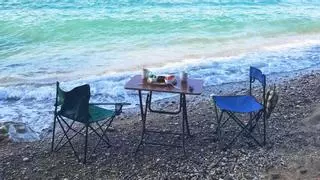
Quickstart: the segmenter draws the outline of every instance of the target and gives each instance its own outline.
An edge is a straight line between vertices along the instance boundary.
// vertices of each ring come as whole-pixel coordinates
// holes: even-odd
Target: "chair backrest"
[[[78,121],[85,123],[87,123],[89,119],[89,108],[90,90],[90,86],[87,84],[73,88],[73,89],[67,92],[63,91],[59,86],[59,82],[57,82],[57,86],[56,105],[58,106],[62,105],[61,106],[59,113],[59,115],[61,115],[70,119]]]
[[[265,105],[265,100],[266,84],[266,77],[262,72],[262,71],[257,68],[253,67],[250,67],[250,74],[249,72],[250,80],[250,95],[252,95],[252,85],[257,79],[260,82],[263,88],[263,105]]]
[[[65,98],[65,94],[66,92],[61,89],[59,85],[59,82],[56,82],[56,99],[55,106],[61,106],[63,103]]]

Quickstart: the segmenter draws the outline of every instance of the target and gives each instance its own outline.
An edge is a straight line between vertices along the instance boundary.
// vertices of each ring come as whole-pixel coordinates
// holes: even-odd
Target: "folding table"
[[[159,85],[148,83],[146,79],[143,79],[141,75],[136,75],[129,80],[126,84],[124,89],[133,90],[137,90],[139,95],[140,107],[142,123],[142,130],[140,142],[137,148],[137,152],[140,146],[144,144],[160,145],[176,147],[182,147],[185,155],[185,136],[191,136],[188,121],[187,114],[186,95],[200,95],[203,90],[203,80],[195,79],[189,79],[188,78],[186,82],[182,82],[178,77],[176,85]],[[172,114],[170,115],[178,114],[182,112],[182,133],[177,133],[161,131],[149,130],[146,127],[147,112],[149,109],[149,112],[165,114]],[[180,96],[180,103],[179,107],[176,111],[172,111],[154,110],[151,106],[152,92],[159,92],[179,94]],[[167,134],[182,135],[182,145],[166,144],[154,142],[149,142],[145,140],[145,133],[154,133]],[[143,106],[142,97],[142,91],[148,91],[145,107]]]

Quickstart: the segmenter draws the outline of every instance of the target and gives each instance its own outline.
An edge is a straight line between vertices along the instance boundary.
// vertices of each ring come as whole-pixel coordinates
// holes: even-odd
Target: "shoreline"
[[[225,83],[217,85],[211,85],[203,87],[203,94],[196,96],[191,95],[187,96],[187,99],[192,99],[193,102],[198,103],[204,100],[209,99],[211,94],[219,94],[223,93],[224,94],[245,93],[248,89],[248,85],[249,79],[245,81]],[[271,74],[267,75],[267,82],[266,91],[276,85],[276,87],[288,81],[301,78],[306,75],[309,75],[314,73],[320,71],[320,64],[317,66],[300,70],[288,72],[283,72],[270,75]],[[179,99],[179,95],[173,94],[172,96],[152,101],[152,103],[157,104],[161,106],[165,106],[165,104],[169,104],[173,102],[176,103]],[[124,107],[124,110],[127,115],[135,115],[140,113],[140,109],[139,104],[136,104],[135,107],[130,107],[128,108]],[[136,92],[136,97],[138,100],[138,95]],[[145,91],[144,94],[148,94]],[[126,91],[131,91],[130,89]],[[155,94],[158,92],[154,92]]]
[[[284,71],[292,70],[292,74],[298,71],[307,71],[306,69],[320,68],[319,59],[319,46],[311,46],[313,47],[295,49],[268,54],[253,54],[233,60],[233,62],[216,60],[217,62],[208,61],[207,63],[199,62],[199,65],[187,65],[178,69],[173,68],[153,70],[157,73],[161,73],[178,72],[185,67],[190,77],[204,79],[209,90],[212,84],[212,88],[218,89],[230,86],[222,83],[239,82],[241,83],[235,83],[234,87],[243,85],[243,80],[247,80],[247,76],[248,67],[252,65],[257,67],[270,76],[270,79],[274,79],[273,76],[277,78],[279,72]],[[0,121],[5,122],[12,121],[24,123],[30,126],[32,130],[39,134],[45,129],[49,128],[48,118],[52,113],[52,106],[54,99],[55,83],[42,85],[36,84],[30,84],[0,88],[0,95],[3,112]],[[83,84],[90,84],[93,94],[91,98],[91,102],[129,102],[133,104],[138,104],[136,92],[127,92],[122,88],[133,74],[128,72],[127,74],[110,76],[89,77],[84,79],[80,79],[63,83],[63,88],[68,89]],[[286,71],[283,76],[285,80],[291,77],[285,77]],[[274,83],[269,81],[269,84]],[[164,96],[158,98],[164,98]],[[228,90],[229,88],[224,88]]]
[[[211,93],[222,94],[220,93],[228,94],[236,92],[244,93],[248,87],[248,80],[244,81],[226,83],[215,85],[204,86],[203,93],[195,98],[192,96],[187,96],[187,100],[190,98],[197,101],[196,103],[198,103],[209,98]],[[39,132],[35,131],[33,127],[26,123],[22,122],[10,121],[0,123],[4,125],[7,124],[7,127],[12,126],[16,124],[20,126],[24,126],[22,133],[26,133],[24,134],[18,133],[14,133],[15,130],[11,131],[13,134],[13,138],[15,142],[28,142],[37,141],[41,140],[46,137],[49,132],[51,128],[44,128]],[[271,74],[267,75],[267,90],[275,84],[277,86],[285,81],[295,79],[307,74],[313,73],[313,71],[320,70],[320,64],[313,67],[289,72],[284,72]],[[161,99],[154,100],[152,104],[159,104],[158,108],[162,108],[168,105],[172,104],[172,102],[176,103],[180,100],[177,95],[172,95],[166,94],[170,97],[161,97]],[[128,108],[124,107],[125,116],[120,119],[128,119],[128,115],[129,116],[135,115],[140,113],[139,104],[135,104],[134,107],[130,107]],[[135,94],[137,103],[138,97],[137,92],[131,91]],[[50,117],[49,119],[49,123],[52,123]],[[130,92],[130,90],[126,90],[124,91]],[[157,94],[155,92],[155,97]]]
[[[138,156],[134,156],[133,153],[139,141],[141,126],[140,116],[138,112],[131,114],[126,112],[112,123],[115,131],[109,133],[112,144],[112,148],[99,147],[88,165],[78,163],[68,147],[54,153],[50,152],[50,134],[40,141],[28,143],[18,143],[2,142],[0,150],[0,173],[0,178],[7,179],[14,179],[18,178],[29,179],[45,178],[50,179],[61,178],[84,179],[158,179],[165,178],[174,179],[178,178],[209,179],[213,178],[246,179],[275,179],[279,178],[290,179],[300,178],[304,179],[319,178],[320,160],[316,152],[320,152],[320,131],[315,124],[310,125],[307,121],[320,103],[320,85],[320,70],[316,69],[306,74],[301,74],[289,79],[283,77],[278,80],[281,82],[277,85],[280,98],[277,107],[268,122],[268,143],[266,147],[249,146],[251,140],[238,141],[230,151],[223,151],[219,148],[215,132],[215,118],[209,97],[203,96],[187,98],[188,104],[188,114],[191,131],[194,137],[187,140],[187,158],[182,158],[181,149],[153,146],[145,146],[143,151],[139,152]],[[159,115],[150,113],[148,126],[165,130],[175,130],[180,122],[180,116]],[[205,93],[216,93],[220,91],[224,93],[233,92],[230,84],[223,87],[231,91],[226,92],[219,87],[209,87]],[[155,105],[161,108],[174,108],[177,103],[163,101],[156,101]],[[161,135],[152,135],[152,138],[164,140],[170,142],[175,140]],[[246,92],[247,88],[243,82],[242,88],[237,83],[238,93]],[[218,162],[221,157],[222,161]]]
[[[198,103],[211,97],[209,96],[214,93],[219,94],[245,93],[248,88],[248,79],[247,81],[243,81],[231,83],[226,83],[215,85],[204,86],[203,90],[204,90],[202,94],[198,96],[187,96],[187,99],[191,98],[196,103]],[[266,90],[267,90],[274,85],[278,86],[282,83],[286,81],[295,79],[305,75],[311,74],[315,71],[320,71],[320,64],[317,66],[300,70],[288,72],[283,72],[270,75],[267,75],[267,85]],[[153,101],[152,100],[153,104],[159,104],[158,108],[162,108],[173,102],[175,103],[179,101],[178,95],[173,94],[172,96],[159,99]],[[126,117],[134,115],[140,114],[140,109],[139,104],[136,104],[135,107],[130,107],[128,108],[124,107],[125,117],[120,117],[120,119],[129,119]],[[43,139],[50,131],[51,128],[46,128],[41,131],[38,135],[40,139],[36,138],[35,141]],[[32,134],[33,129],[27,123],[25,127],[30,129]],[[136,94],[136,99],[138,99],[138,95],[135,91],[131,91]],[[155,91],[155,95],[157,94]],[[126,90],[129,91],[131,90]],[[11,122],[14,123],[16,122]],[[33,141],[35,140],[30,140]]]

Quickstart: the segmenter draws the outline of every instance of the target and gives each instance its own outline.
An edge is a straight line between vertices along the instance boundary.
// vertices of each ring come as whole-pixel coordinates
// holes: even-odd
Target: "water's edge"
[[[230,94],[248,90],[248,81],[242,81],[240,82],[226,83],[218,85],[204,86],[203,92],[200,96],[187,96],[187,102],[191,98],[192,98],[192,101],[187,103],[192,103],[192,107],[195,106],[202,101],[210,101],[210,94]],[[273,88],[274,84],[277,87],[282,85],[284,83],[294,79],[298,79],[304,77],[302,76],[311,75],[314,73],[320,73],[320,66],[315,66],[317,67],[308,68],[301,70],[289,72],[271,74],[267,76],[267,89]],[[171,102],[173,101],[178,102],[179,100],[178,95],[171,95],[173,96],[160,99],[153,101],[154,104],[159,107],[164,106],[167,102]],[[136,116],[140,114],[140,108],[138,104],[136,104],[135,107],[124,107],[124,111],[127,116]],[[35,140],[42,140],[46,139],[51,138],[52,132],[52,127],[43,129],[39,136],[41,138]],[[140,117],[136,119],[130,119],[136,121],[140,121]],[[114,123],[117,123],[117,119],[120,120],[117,117]],[[138,100],[138,95],[136,92],[136,97]],[[191,97],[197,97],[196,99]],[[53,119],[53,113],[52,116]],[[129,119],[124,119],[127,120]]]

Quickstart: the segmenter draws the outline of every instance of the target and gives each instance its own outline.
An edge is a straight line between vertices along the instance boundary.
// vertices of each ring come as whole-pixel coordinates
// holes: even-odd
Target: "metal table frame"
[[[185,139],[186,137],[190,137],[191,135],[188,122],[187,113],[186,100],[186,96],[184,93],[180,93],[180,103],[179,107],[177,111],[168,111],[156,110],[152,109],[151,105],[152,95],[152,91],[150,91],[147,95],[145,107],[143,107],[142,92],[142,90],[138,90],[139,95],[140,107],[142,123],[142,132],[140,142],[136,150],[136,152],[138,151],[141,145],[145,144],[158,145],[174,147],[182,147],[184,155],[186,155],[185,146]],[[146,122],[148,109],[151,112],[156,113],[173,115],[180,114],[182,110],[182,133],[178,133],[162,131],[148,130],[146,127]],[[147,133],[153,133],[168,134],[181,135],[182,137],[182,145],[166,144],[154,142],[149,142],[144,140],[145,138],[145,134]]]
[[[141,146],[146,144],[161,145],[175,147],[183,148],[184,155],[186,154],[185,147],[185,143],[186,137],[191,137],[187,115],[186,95],[200,95],[203,90],[203,80],[195,79],[189,79],[186,81],[181,81],[177,76],[177,84],[173,86],[154,85],[147,82],[147,79],[143,79],[141,75],[135,75],[127,82],[124,88],[128,90],[134,90],[138,91],[139,96],[142,125],[141,138],[137,148],[135,152],[137,153],[140,147]],[[147,129],[146,126],[147,115],[148,111],[154,113],[167,114],[172,115],[176,115],[182,113],[182,132],[157,131],[155,130]],[[152,96],[153,91],[154,92],[168,93],[175,94],[179,94],[180,98],[179,106],[177,110],[170,111],[158,110],[151,108]],[[169,134],[178,135],[182,136],[182,144],[164,144],[156,142],[151,142],[147,141],[146,134],[148,133]],[[146,99],[145,105],[144,107],[143,100],[143,95],[141,91],[148,92]]]

